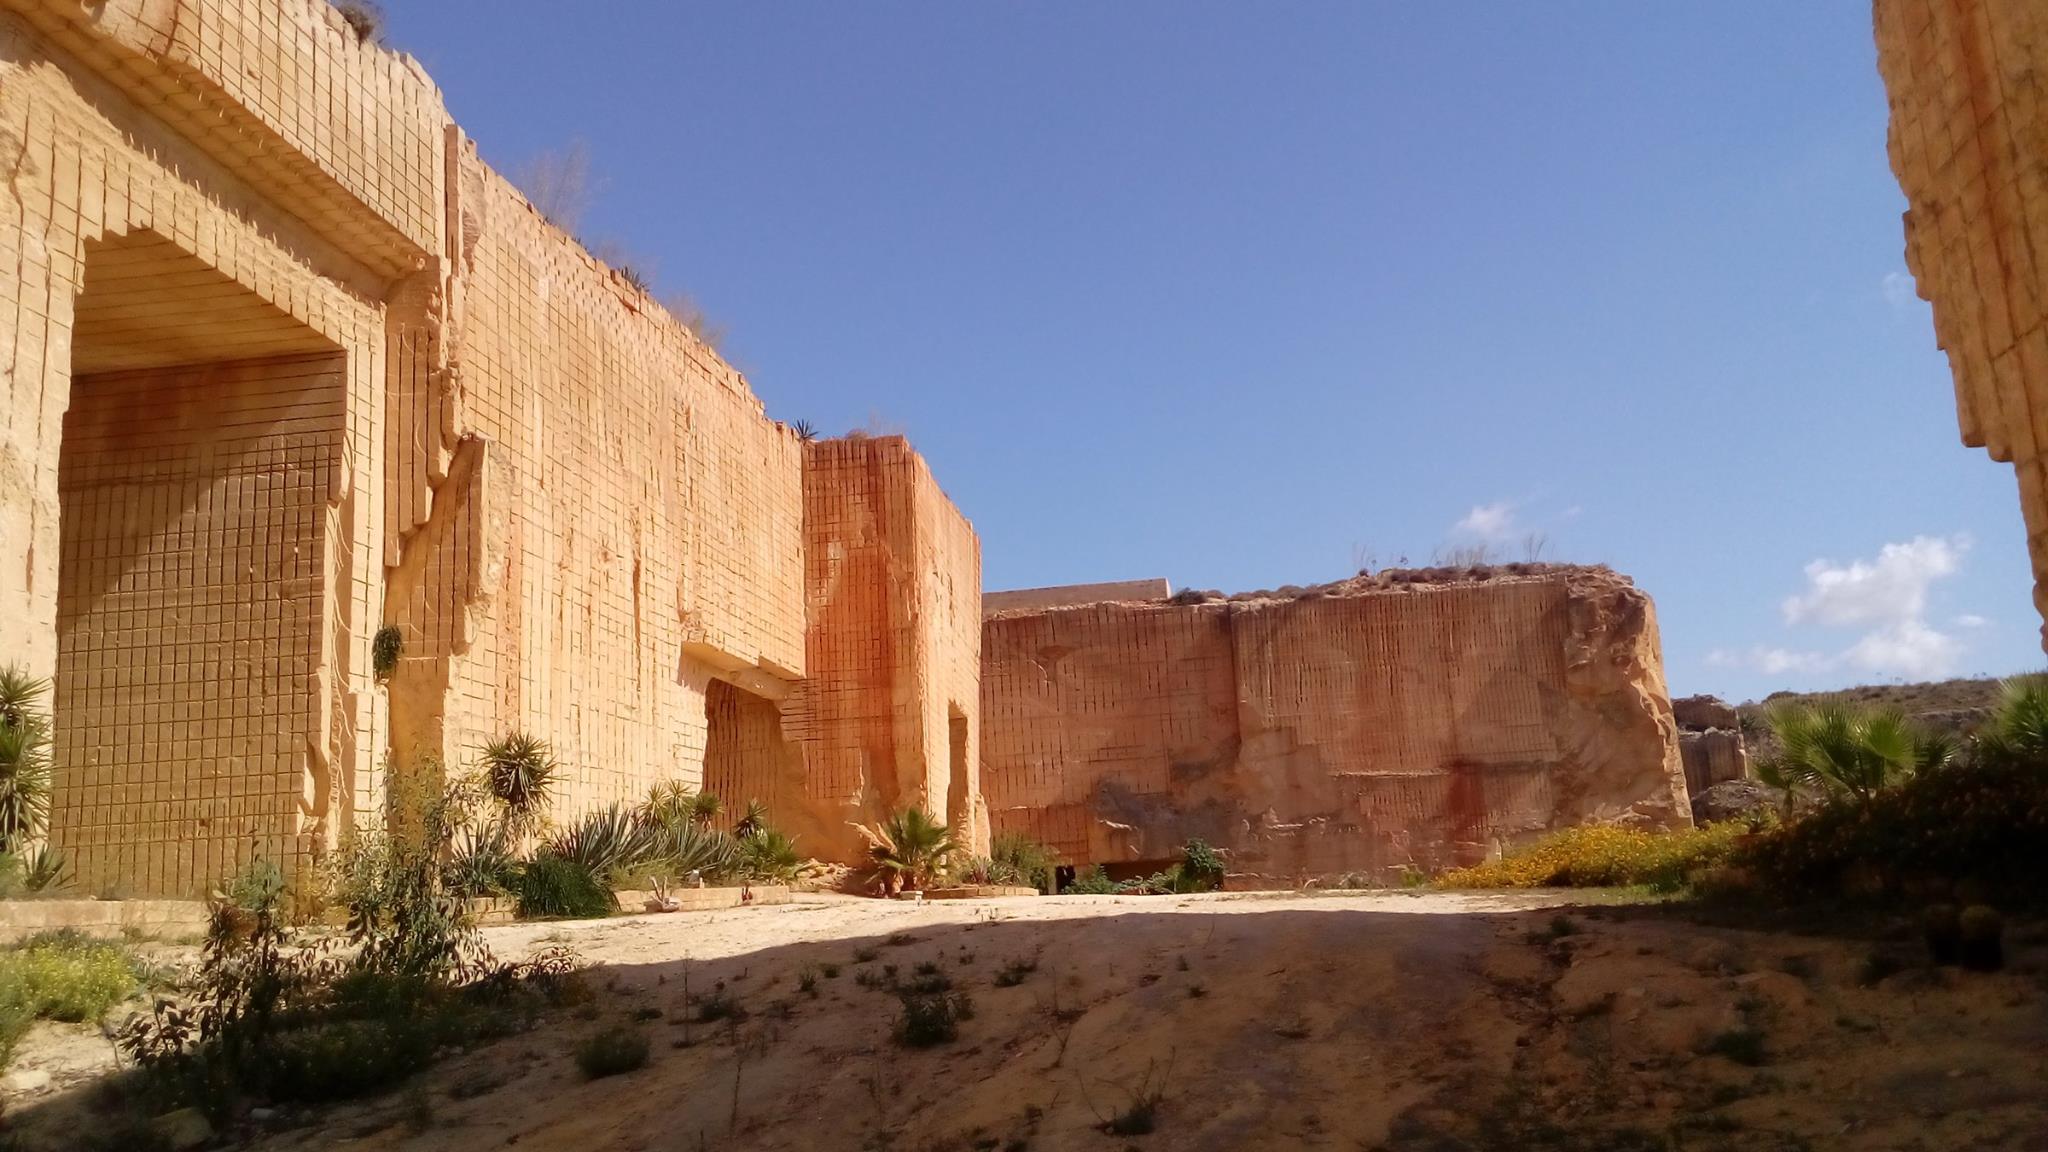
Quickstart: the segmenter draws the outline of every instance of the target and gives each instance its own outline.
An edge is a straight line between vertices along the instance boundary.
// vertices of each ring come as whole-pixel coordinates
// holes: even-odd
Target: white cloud
[[[1882,294],[1889,305],[1896,310],[1903,311],[1911,307],[1917,300],[1917,289],[1913,277],[1904,271],[1892,271],[1885,274],[1880,285]]]
[[[1517,530],[1514,503],[1504,501],[1496,503],[1476,506],[1454,526],[1454,531],[1460,534],[1490,542],[1504,541],[1514,535]]]
[[[1723,667],[1748,666],[1770,675],[1811,674],[1846,668],[1862,674],[1927,679],[1954,674],[1966,646],[1959,637],[1931,626],[1927,619],[1929,591],[1935,583],[1959,572],[1972,541],[1965,535],[1942,538],[1923,536],[1883,546],[1874,560],[1859,559],[1843,564],[1819,559],[1805,566],[1806,589],[1780,603],[1786,626],[1862,630],[1862,635],[1846,648],[1834,653],[1761,645],[1740,653],[1722,649],[1709,653],[1708,663]],[[1978,628],[1987,623],[1981,616],[1961,615],[1952,620],[1956,628]]]
[[[1975,614],[1963,614],[1955,617],[1951,621],[1954,626],[1967,629],[1979,629],[1988,626],[1990,622],[1986,617]]]
[[[1806,566],[1807,591],[1783,601],[1782,610],[1788,626],[1810,621],[1833,627],[1895,624],[1924,617],[1927,591],[1933,582],[1956,573],[1970,544],[1968,537],[1941,538],[1921,536],[1906,542],[1884,545],[1875,561],[1858,560],[1843,566],[1819,559]]]
[[[1842,655],[1848,664],[1861,670],[1881,674],[1897,674],[1917,679],[1937,678],[1951,674],[1957,666],[1963,647],[1961,641],[1918,620],[1908,620],[1867,634]]]

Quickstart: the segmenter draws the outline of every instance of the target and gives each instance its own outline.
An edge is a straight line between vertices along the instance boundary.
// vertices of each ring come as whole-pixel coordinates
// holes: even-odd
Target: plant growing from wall
[[[16,665],[0,669],[0,854],[23,855],[29,843],[44,834],[49,813],[51,778],[49,718],[39,704],[49,685],[46,680],[32,677]]]
[[[547,743],[523,732],[512,732],[491,741],[483,749],[482,766],[490,793],[504,809],[509,824],[515,829],[531,828],[545,811],[552,794],[557,765]]]
[[[373,637],[372,648],[373,670],[378,681],[388,680],[395,671],[403,650],[403,632],[397,625],[386,625],[379,628]]]
[[[958,849],[958,843],[948,826],[934,819],[921,808],[912,807],[894,813],[874,828],[855,825],[868,842],[870,858],[876,869],[876,879],[888,891],[922,889],[944,870],[950,858]]]

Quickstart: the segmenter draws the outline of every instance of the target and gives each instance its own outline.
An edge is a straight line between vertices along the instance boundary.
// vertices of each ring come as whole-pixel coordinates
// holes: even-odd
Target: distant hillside
[[[1831,692],[1799,693],[1784,691],[1772,693],[1762,701],[1750,701],[1737,706],[1752,744],[1752,753],[1767,752],[1770,741],[1762,714],[1780,702],[1815,702],[1828,699],[1844,699],[1870,705],[1896,707],[1929,727],[1961,734],[1969,732],[1997,703],[2000,691],[2000,678],[1987,677],[1904,684],[1863,685]]]
[[[1744,709],[1757,708],[1783,700],[1814,701],[1829,698],[1842,698],[1868,704],[1897,706],[1909,714],[1959,711],[1992,707],[1998,699],[2000,679],[1991,677],[1904,684],[1864,685],[1826,693],[1799,693],[1784,691],[1772,693],[1761,702],[1752,701],[1739,706]]]

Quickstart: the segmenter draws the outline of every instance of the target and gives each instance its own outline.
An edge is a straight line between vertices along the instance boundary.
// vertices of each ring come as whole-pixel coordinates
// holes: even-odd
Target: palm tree
[[[29,676],[24,670],[11,665],[0,670],[0,854],[18,854],[26,848],[28,843],[42,835],[48,819],[51,789],[50,728],[48,717],[37,706],[49,682]]]
[[[482,751],[483,764],[491,794],[504,806],[509,824],[515,828],[527,828],[545,809],[551,797],[557,766],[547,743],[523,732],[512,732],[489,742]]]
[[[2048,675],[2037,674],[2009,678],[2001,682],[2001,699],[1980,742],[1980,754],[1989,761],[2048,763]]]
[[[916,806],[894,813],[875,829],[855,825],[869,842],[871,859],[876,866],[877,875],[887,890],[919,890],[944,869],[948,859],[959,847],[950,829]]]
[[[1948,737],[1924,733],[1897,708],[1861,708],[1836,699],[1814,704],[1781,705],[1770,712],[1770,724],[1782,748],[1775,767],[1789,785],[1814,787],[1864,803],[1884,788],[1920,772],[1941,768],[1955,760],[1956,746]]]
[[[708,791],[700,791],[690,798],[688,806],[690,822],[700,826],[709,826],[717,817],[723,809],[722,800],[715,794]]]

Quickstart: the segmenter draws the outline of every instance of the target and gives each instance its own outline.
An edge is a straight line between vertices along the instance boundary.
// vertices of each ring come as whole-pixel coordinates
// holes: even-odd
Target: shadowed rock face
[[[1874,19],[1879,65],[1890,101],[1889,155],[1909,208],[1904,217],[1906,263],[1921,296],[1932,304],[1937,343],[1950,357],[1962,441],[2015,466],[2035,576],[2035,606],[2048,616],[2048,264],[2048,116],[2040,79],[2048,73],[2048,10],[2035,0],[1875,0]]]
[[[1201,595],[996,614],[983,625],[983,785],[995,830],[1019,830],[1049,842],[1077,863],[1167,860],[1192,836],[1229,848],[1238,882],[1258,884],[1346,872],[1381,873],[1467,861],[1546,829],[1598,818],[1681,826],[1691,821],[1650,599],[1624,578],[1603,568],[1531,566],[1518,573],[1502,569],[1383,573],[1333,585],[1228,599]]]

